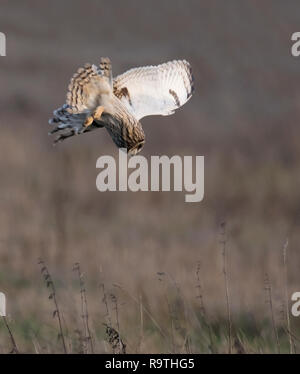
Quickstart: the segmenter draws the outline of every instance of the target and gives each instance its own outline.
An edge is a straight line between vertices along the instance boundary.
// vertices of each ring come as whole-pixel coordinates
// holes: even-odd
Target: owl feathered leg
[[[101,116],[104,110],[104,107],[102,106],[98,106],[91,116],[88,116],[85,121],[84,123],[84,127],[87,127],[91,125],[94,121],[95,120],[100,120],[101,118]]]

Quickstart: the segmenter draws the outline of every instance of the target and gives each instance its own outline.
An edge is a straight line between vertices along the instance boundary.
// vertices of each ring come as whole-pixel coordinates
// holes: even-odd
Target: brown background
[[[172,299],[174,281],[179,286],[189,311],[195,348],[199,326],[192,322],[199,311],[195,276],[197,261],[201,261],[201,277],[207,312],[212,322],[226,318],[226,309],[220,240],[221,222],[226,221],[231,307],[235,324],[242,320],[247,329],[272,335],[269,324],[255,327],[270,316],[265,302],[264,279],[266,271],[272,283],[276,324],[285,324],[282,315],[284,296],[282,248],[288,237],[288,280],[289,294],[300,289],[299,221],[300,113],[300,60],[291,55],[291,34],[299,29],[300,8],[297,1],[50,1],[2,1],[0,7],[0,30],[7,35],[7,56],[0,59],[0,289],[7,294],[8,311],[20,345],[26,351],[33,351],[33,336],[37,336],[44,350],[56,351],[49,336],[55,334],[56,326],[37,263],[39,256],[46,261],[57,285],[60,300],[71,330],[75,329],[80,308],[77,280],[71,269],[74,263],[79,261],[86,278],[91,319],[99,340],[99,351],[104,351],[102,322],[106,316],[98,283],[104,282],[108,291],[116,294],[120,303],[120,325],[132,352],[136,350],[136,336],[140,335],[139,308],[126,292],[143,302],[167,332],[169,328],[166,294]],[[101,130],[75,138],[53,148],[47,121],[53,110],[64,103],[67,84],[74,71],[85,62],[97,63],[102,55],[112,59],[114,75],[134,66],[156,64],[185,57],[193,67],[196,91],[189,103],[171,117],[147,117],[142,121],[146,134],[143,156],[168,154],[205,155],[205,196],[202,203],[185,204],[183,193],[99,193],[95,186],[97,157],[107,154],[117,155],[117,150],[106,132]],[[161,341],[150,321],[146,321],[142,352],[170,351]],[[7,352],[7,335],[0,325],[1,351]],[[157,272],[166,272],[160,282]],[[121,285],[127,292],[117,289],[114,284]]]

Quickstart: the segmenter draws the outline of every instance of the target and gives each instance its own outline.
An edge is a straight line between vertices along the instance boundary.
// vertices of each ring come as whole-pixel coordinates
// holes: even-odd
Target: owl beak
[[[135,155],[140,152],[144,145],[145,141],[144,140],[138,143],[132,148],[128,150],[128,154],[132,156]]]

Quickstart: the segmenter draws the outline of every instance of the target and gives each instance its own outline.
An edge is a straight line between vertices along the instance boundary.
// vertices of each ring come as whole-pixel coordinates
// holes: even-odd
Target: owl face
[[[131,155],[135,155],[141,151],[145,143],[145,140],[141,141],[133,147],[128,150],[128,153]]]

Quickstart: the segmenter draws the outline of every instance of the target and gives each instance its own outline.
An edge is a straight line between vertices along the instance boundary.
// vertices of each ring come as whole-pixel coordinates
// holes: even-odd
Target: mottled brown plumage
[[[101,58],[99,66],[88,64],[78,70],[72,78],[68,88],[66,104],[54,112],[54,116],[49,122],[55,126],[51,133],[59,132],[59,135],[55,142],[61,141],[71,136],[105,127],[111,136],[115,144],[120,148],[126,148],[129,153],[136,154],[141,150],[145,142],[145,135],[139,120],[145,116],[158,114],[163,115],[171,114],[191,97],[193,90],[193,79],[189,63],[185,61],[174,61],[156,66],[150,66],[132,69],[116,77],[113,81],[111,65],[109,58]]]

